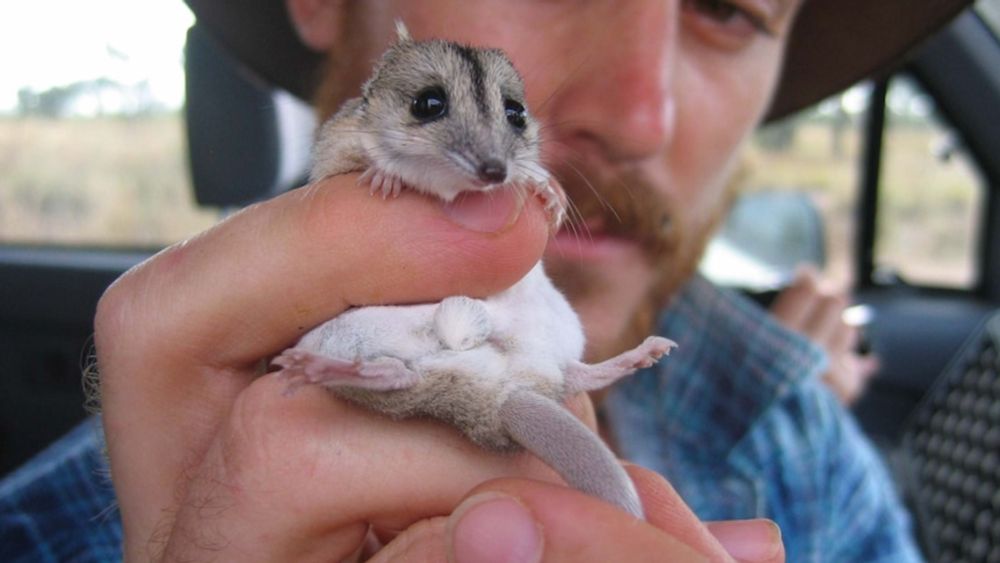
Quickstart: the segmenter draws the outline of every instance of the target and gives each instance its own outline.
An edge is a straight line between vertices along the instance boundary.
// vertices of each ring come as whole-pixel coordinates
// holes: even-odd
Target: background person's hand
[[[792,284],[778,295],[771,307],[771,312],[783,326],[801,333],[826,350],[830,363],[828,371],[824,375],[824,381],[845,405],[851,405],[862,395],[870,379],[878,372],[878,358],[870,354],[860,354],[857,349],[860,333],[858,327],[845,323],[842,312],[851,304],[847,293],[820,279],[819,274],[813,268],[803,268],[798,273]]]

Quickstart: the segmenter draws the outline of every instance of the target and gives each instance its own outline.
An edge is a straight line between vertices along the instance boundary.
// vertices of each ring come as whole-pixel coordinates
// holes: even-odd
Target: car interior
[[[878,357],[879,371],[851,411],[885,456],[916,521],[921,548],[935,561],[1000,561],[1000,175],[1000,1],[980,1],[907,57],[902,66],[759,131],[748,156],[751,178],[703,262],[702,273],[766,306],[802,263],[809,263],[851,289],[864,338],[860,345]],[[19,233],[12,218],[22,205],[50,212],[52,232],[61,233],[60,218],[92,203],[66,207],[61,199],[32,198],[40,180],[7,177],[0,165],[0,475],[9,473],[89,415],[97,399],[85,392],[81,374],[92,370],[92,322],[98,297],[122,273],[174,240],[76,241]],[[192,20],[183,40],[184,97],[182,107],[157,111],[179,121],[182,184],[193,207],[207,209],[209,224],[237,208],[304,184],[314,120],[306,104],[258,79]],[[0,143],[31,143],[23,134],[29,120],[58,120],[40,113],[45,97],[25,90],[16,109],[0,110]],[[111,120],[126,128],[144,117],[112,117],[100,112],[68,121]],[[837,161],[835,174],[820,163],[816,154]]]

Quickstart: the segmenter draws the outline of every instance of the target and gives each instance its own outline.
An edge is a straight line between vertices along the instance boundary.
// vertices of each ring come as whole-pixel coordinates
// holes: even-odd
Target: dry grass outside
[[[932,146],[941,141],[942,131],[929,125],[908,124],[890,127],[886,132],[881,182],[876,255],[878,264],[893,268],[907,279],[920,284],[967,288],[974,280],[976,244],[982,207],[983,184],[964,154],[955,154],[945,162],[932,155]],[[753,172],[748,189],[799,189],[809,193],[826,222],[828,275],[844,284],[853,278],[855,224],[861,156],[861,128],[857,124],[844,129],[837,149],[831,124],[821,122],[802,122],[797,128],[792,144],[783,150],[765,150],[757,142],[747,149]]]
[[[827,266],[826,274],[844,285],[854,276],[852,253],[855,229],[854,212],[856,201],[856,192],[858,157],[861,151],[860,138],[856,128],[845,128],[836,142],[830,127],[822,124],[802,123],[796,130],[792,144],[783,150],[766,150],[757,143],[751,144],[747,151],[752,173],[748,186],[748,190],[796,190],[808,193],[825,221]]]
[[[160,247],[189,237],[213,225],[221,215],[217,210],[200,208],[194,203],[187,168],[181,115],[148,118],[114,118],[63,120],[36,118],[0,118],[0,243],[114,247]],[[982,194],[980,182],[967,161],[959,155],[944,163],[932,156],[930,148],[941,134],[930,126],[895,126],[887,133],[877,254],[881,263],[897,268],[906,278],[934,285],[967,286],[972,280]],[[851,278],[861,134],[859,125],[846,125],[837,143],[830,124],[808,120],[798,124],[792,143],[782,150],[766,150],[754,143],[747,149],[753,172],[749,189],[797,189],[809,192],[826,222],[828,275],[845,282]]]
[[[188,237],[212,225],[219,217],[218,211],[198,208],[193,200],[184,150],[182,118],[178,115],[150,118],[118,118],[59,120],[39,118],[0,118],[0,242],[11,243],[115,247],[159,247]]]

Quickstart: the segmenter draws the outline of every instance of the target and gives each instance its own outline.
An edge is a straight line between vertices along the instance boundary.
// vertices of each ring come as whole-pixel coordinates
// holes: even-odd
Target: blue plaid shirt
[[[638,373],[618,386],[606,398],[607,416],[623,457],[665,475],[700,518],[707,520],[760,517],[772,518],[781,528],[788,562],[905,562],[922,560],[911,535],[910,522],[882,460],[857,425],[819,378],[827,366],[825,354],[804,338],[779,326],[769,314],[735,293],[722,291],[702,278],[695,278],[661,318],[659,332],[679,342],[676,351],[653,369]]]
[[[821,352],[803,339],[781,328],[756,306],[697,277],[663,315],[660,332],[681,344],[670,358],[620,384],[606,399],[607,416],[624,457],[665,474],[699,516],[706,519],[765,517],[775,520],[782,529],[788,561],[908,561],[921,559],[910,536],[909,522],[883,464],[851,418],[818,380],[826,362]],[[0,562],[113,561],[121,559],[122,528],[103,459],[98,427],[89,420],[0,483]]]

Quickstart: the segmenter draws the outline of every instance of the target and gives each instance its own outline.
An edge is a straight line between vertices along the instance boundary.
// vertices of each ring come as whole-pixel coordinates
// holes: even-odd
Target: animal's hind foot
[[[598,364],[588,364],[577,362],[568,367],[565,373],[567,392],[572,393],[599,389],[607,386],[622,377],[630,375],[639,369],[647,368],[651,366],[677,346],[675,342],[659,336],[651,336],[637,347]]]
[[[284,394],[290,395],[303,385],[316,384],[331,387],[350,387],[377,390],[389,390],[406,388],[416,383],[419,377],[398,358],[384,357],[361,361],[351,361],[327,357],[293,348],[287,350],[272,360],[272,364],[282,368],[273,375],[288,382]]]

